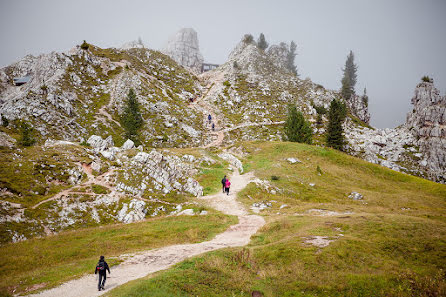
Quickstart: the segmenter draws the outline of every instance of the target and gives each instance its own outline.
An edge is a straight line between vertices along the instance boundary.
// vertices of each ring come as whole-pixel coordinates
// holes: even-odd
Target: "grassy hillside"
[[[41,238],[32,239],[17,243],[0,245],[0,296],[9,292],[22,292],[33,289],[40,289],[52,287],[60,283],[93,271],[99,255],[105,255],[110,265],[119,264],[119,255],[131,252],[156,248],[168,245],[192,242],[199,242],[213,237],[218,233],[222,232],[230,225],[236,223],[236,218],[212,212],[206,216],[192,216],[170,217],[151,219],[141,222],[124,225],[120,224],[63,232],[57,235]]]
[[[266,186],[258,186],[252,183],[240,194],[239,199],[249,207],[255,202],[268,201],[273,206],[262,211],[267,223],[253,238],[248,247],[227,249],[214,252],[182,262],[172,269],[129,283],[110,292],[108,296],[250,296],[253,290],[261,291],[266,296],[446,296],[445,272],[446,264],[446,186],[390,170],[349,156],[334,150],[299,144],[274,142],[252,142],[239,145],[246,153],[245,168],[261,179]],[[347,197],[353,190],[365,196],[362,200],[354,200]],[[319,238],[329,245],[317,247],[307,241]],[[302,163],[290,164],[286,159],[291,157],[298,158]]]

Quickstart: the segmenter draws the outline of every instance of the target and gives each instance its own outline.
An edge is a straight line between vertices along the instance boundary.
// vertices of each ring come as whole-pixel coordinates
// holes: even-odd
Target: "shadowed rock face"
[[[199,49],[199,44],[198,40],[197,33],[194,29],[190,28],[183,28],[169,38],[166,48],[163,51],[178,63],[183,66],[187,67],[197,72],[200,72],[203,62],[203,57]]]
[[[408,113],[405,125],[417,139],[417,144],[422,152],[424,152],[426,157],[423,161],[423,165],[430,170],[434,172],[439,172],[439,180],[446,180],[445,172],[446,164],[446,96],[440,96],[439,90],[435,88],[433,82],[421,82],[416,88],[411,103],[414,105],[414,109]]]

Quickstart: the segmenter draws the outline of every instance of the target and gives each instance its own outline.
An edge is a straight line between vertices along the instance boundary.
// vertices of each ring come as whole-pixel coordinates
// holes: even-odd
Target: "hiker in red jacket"
[[[100,259],[97,265],[95,270],[95,274],[99,273],[98,290],[98,291],[105,290],[104,285],[105,285],[106,277],[106,273],[107,269],[110,275],[110,270],[108,265],[106,261],[105,263],[104,256],[100,256]]]
[[[229,194],[230,186],[231,184],[228,178],[225,183],[225,190],[227,194],[228,196]]]

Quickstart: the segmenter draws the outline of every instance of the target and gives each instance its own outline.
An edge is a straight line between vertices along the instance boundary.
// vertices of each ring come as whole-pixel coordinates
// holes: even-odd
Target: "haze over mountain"
[[[343,64],[350,49],[354,51],[359,70],[359,78],[356,90],[360,95],[364,87],[368,89],[372,125],[379,127],[393,127],[403,123],[410,108],[410,99],[413,95],[413,87],[422,75],[432,76],[442,95],[446,89],[446,38],[443,30],[446,26],[444,15],[446,11],[446,1],[376,1],[365,3],[354,1],[320,1],[309,3],[302,1],[280,1],[272,3],[265,1],[227,1],[223,2],[195,1],[193,5],[180,1],[169,2],[149,1],[133,1],[129,4],[117,1],[82,1],[70,2],[48,1],[31,2],[23,1],[2,1],[0,5],[0,24],[3,28],[0,33],[0,66],[6,66],[28,54],[36,54],[69,49],[84,40],[103,47],[118,46],[139,36],[149,48],[162,49],[169,37],[181,27],[193,27],[197,32],[205,62],[222,63],[226,61],[231,49],[245,33],[253,33],[256,37],[262,31],[270,44],[293,40],[298,44],[297,68],[301,78],[310,77],[313,81],[331,89],[339,89]]]
[[[0,70],[0,287],[0,296],[72,297],[99,296],[355,296],[446,296],[446,96],[444,92],[444,57],[441,30],[442,5],[437,2],[363,4],[321,1],[311,5],[281,1],[271,4],[266,2],[174,3],[100,1],[71,3],[18,1],[1,3],[2,45],[0,56],[9,61]],[[112,279],[98,284],[92,271],[99,255],[105,255],[112,271]],[[394,128],[376,128],[373,119],[377,115],[401,124]],[[365,84],[369,92],[361,94]],[[299,55],[295,60],[297,42]]]

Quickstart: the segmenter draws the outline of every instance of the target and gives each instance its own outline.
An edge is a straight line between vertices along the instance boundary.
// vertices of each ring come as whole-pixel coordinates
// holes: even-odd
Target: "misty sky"
[[[294,40],[298,45],[297,67],[301,78],[310,77],[313,81],[331,89],[339,89],[343,66],[350,48],[355,54],[355,60],[359,67],[356,92],[362,95],[363,87],[367,86],[372,125],[378,127],[394,127],[404,122],[406,113],[411,109],[410,101],[415,87],[423,75],[430,75],[443,96],[446,90],[446,0],[337,0],[287,1],[283,0],[265,1],[214,1],[210,0],[144,1],[85,0],[67,1],[62,0],[46,1],[0,0],[0,67],[4,67],[26,55],[66,50],[85,40],[101,47],[118,47],[123,43],[141,37],[147,48],[162,49],[170,35],[184,27],[193,27],[198,33],[201,51],[207,63],[224,63],[230,52],[246,32],[256,36],[262,31],[270,44]]]

